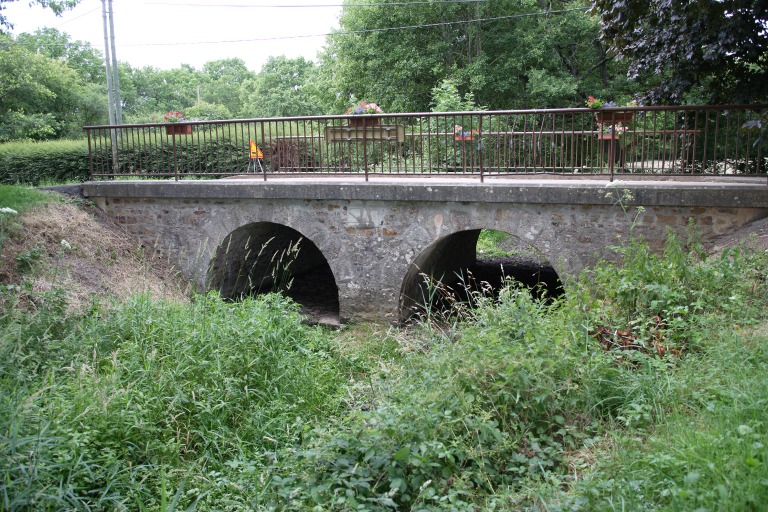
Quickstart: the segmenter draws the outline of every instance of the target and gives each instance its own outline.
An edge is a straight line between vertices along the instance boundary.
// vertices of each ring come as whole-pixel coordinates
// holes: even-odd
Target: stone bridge
[[[170,259],[202,288],[214,288],[229,297],[266,290],[292,278],[296,289],[321,288],[331,309],[331,321],[371,319],[397,322],[408,318],[425,296],[424,274],[444,281],[453,279],[477,261],[476,245],[481,229],[503,231],[529,247],[562,278],[567,293],[567,279],[612,253],[608,247],[628,238],[630,221],[639,205],[645,208],[635,224],[635,233],[660,248],[669,229],[685,237],[690,221],[697,227],[704,246],[742,226],[768,215],[768,187],[764,181],[631,181],[610,183],[596,180],[494,178],[483,183],[457,178],[398,179],[381,177],[369,182],[346,179],[233,179],[167,182],[163,181],[88,182],[83,185],[83,192],[150,250]],[[616,201],[625,189],[635,197],[625,212]],[[301,291],[294,298],[302,303]]]

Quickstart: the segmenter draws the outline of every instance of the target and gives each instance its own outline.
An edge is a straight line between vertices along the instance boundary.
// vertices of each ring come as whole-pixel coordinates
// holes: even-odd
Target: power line
[[[481,18],[475,19],[406,26],[380,28],[319,34],[284,36],[230,40],[181,42],[121,44],[122,47],[144,47],[177,46],[219,44],[228,44],[256,42],[324,37],[331,35],[350,35],[392,31],[399,30],[407,30],[464,24],[514,19],[521,18],[543,16],[579,11],[583,11],[583,7],[540,12],[527,13],[489,18]],[[66,46],[66,44],[58,43],[32,45],[38,47],[47,47]],[[28,44],[15,41],[9,44],[17,45]],[[447,0],[455,3],[461,0]]]
[[[177,46],[211,44],[227,44],[279,40],[324,37],[331,35],[347,35],[414,29],[427,28],[443,26],[513,19],[571,12],[583,10],[583,6],[579,8],[573,8],[543,12],[529,13],[489,18],[482,18],[449,22],[443,22],[418,25],[359,30],[342,32],[308,35],[284,36],[231,40],[187,42],[153,43],[142,43],[123,45],[129,47],[160,46]]]

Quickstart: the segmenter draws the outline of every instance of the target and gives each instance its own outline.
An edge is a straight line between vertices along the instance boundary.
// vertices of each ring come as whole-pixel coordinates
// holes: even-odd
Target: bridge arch
[[[225,298],[236,299],[249,295],[273,292],[280,292],[300,304],[304,313],[315,320],[327,323],[339,323],[339,292],[333,272],[326,258],[314,242],[292,227],[272,222],[254,222],[239,227],[227,234],[215,250],[207,271],[207,288],[218,291]]]
[[[486,289],[495,295],[504,284],[510,278],[531,289],[534,294],[540,297],[557,297],[563,293],[563,287],[558,273],[541,252],[512,234],[494,229],[467,229],[441,237],[420,252],[409,267],[402,284],[399,309],[400,321],[404,322],[430,308],[440,307],[443,299],[449,294],[453,300],[465,300],[467,290],[476,288],[481,283],[487,283]],[[509,240],[504,244],[509,251],[503,250],[497,254],[485,255],[480,251],[478,243],[483,232],[501,235]],[[442,292],[435,291],[438,286],[442,288]]]

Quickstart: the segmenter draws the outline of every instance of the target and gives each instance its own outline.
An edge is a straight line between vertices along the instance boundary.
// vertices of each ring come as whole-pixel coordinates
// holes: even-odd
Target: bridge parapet
[[[766,105],[728,105],[724,106],[625,107],[596,110],[586,108],[440,113],[413,113],[354,116],[328,116],[192,122],[184,123],[87,127],[92,179],[126,176],[164,178],[219,177],[258,173],[265,182],[275,177],[298,176],[353,176],[362,180],[384,176],[407,177],[428,175],[475,176],[482,181],[489,177],[550,174],[603,176],[613,180],[615,174],[662,176],[677,175],[765,176],[768,186],[768,158],[765,133]]]

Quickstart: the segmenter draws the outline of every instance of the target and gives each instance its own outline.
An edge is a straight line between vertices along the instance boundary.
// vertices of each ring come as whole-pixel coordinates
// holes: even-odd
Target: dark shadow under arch
[[[431,244],[418,255],[406,273],[401,290],[399,315],[401,323],[426,312],[428,308],[434,309],[444,307],[445,300],[439,300],[441,294],[450,295],[452,300],[466,301],[468,291],[482,287],[496,296],[508,279],[512,279],[529,288],[537,298],[553,298],[564,294],[562,283],[556,271],[541,253],[531,246],[506,233],[509,240],[509,251],[487,256],[478,252],[478,240],[483,230],[478,229],[458,232],[444,237]],[[439,285],[441,292],[435,290]]]
[[[238,299],[244,296],[273,292],[283,293],[301,305],[303,314],[315,322],[333,324],[339,324],[339,294],[333,273],[326,258],[313,242],[294,229],[280,224],[268,222],[259,222],[241,226],[225,237],[214,253],[208,271],[208,289],[216,290],[225,298]]]

